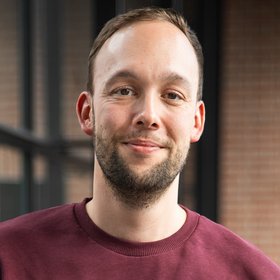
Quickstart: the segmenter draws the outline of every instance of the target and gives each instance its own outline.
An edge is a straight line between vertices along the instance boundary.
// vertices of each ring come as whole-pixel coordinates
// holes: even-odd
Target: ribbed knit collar
[[[74,213],[80,226],[86,233],[89,237],[100,245],[110,250],[123,255],[140,257],[141,256],[148,256],[152,255],[161,254],[177,248],[183,245],[183,243],[187,241],[195,230],[199,220],[199,215],[196,213],[184,207],[182,207],[187,213],[187,217],[186,221],[180,229],[175,233],[169,237],[158,241],[152,242],[132,242],[119,239],[110,235],[105,232],[92,222],[86,211],[85,205],[91,199],[87,198],[82,202],[75,205],[74,209]]]

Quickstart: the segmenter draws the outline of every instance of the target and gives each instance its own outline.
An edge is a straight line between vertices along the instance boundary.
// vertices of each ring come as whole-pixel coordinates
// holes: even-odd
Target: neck
[[[186,212],[177,204],[178,194],[178,176],[163,195],[160,198],[147,208],[135,209],[129,207],[115,197],[104,178],[101,170],[97,163],[95,169],[93,183],[93,199],[87,205],[87,211],[90,217],[95,224],[110,235],[126,240],[138,242],[150,242],[160,240],[169,237],[181,228],[185,221],[186,217]]]

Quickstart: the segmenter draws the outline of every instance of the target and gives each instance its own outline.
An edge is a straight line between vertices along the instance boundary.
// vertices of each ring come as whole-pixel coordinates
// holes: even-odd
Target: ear
[[[79,95],[76,105],[76,111],[79,122],[82,130],[88,135],[93,135],[94,124],[93,122],[92,103],[92,97],[90,93],[85,91]]]
[[[196,105],[196,109],[194,118],[194,125],[192,129],[191,136],[191,143],[195,143],[195,142],[199,141],[204,129],[205,117],[205,106],[203,101],[198,101]]]

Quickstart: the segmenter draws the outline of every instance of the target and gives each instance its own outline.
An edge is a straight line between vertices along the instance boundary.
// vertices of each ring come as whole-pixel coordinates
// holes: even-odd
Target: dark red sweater
[[[81,203],[62,206],[35,212],[0,224],[0,261],[2,280],[65,279],[124,280],[141,279],[150,280],[193,279],[197,280],[210,279],[246,279],[273,280],[280,279],[280,268],[266,257],[257,249],[225,228],[192,211],[188,210],[188,218],[186,222],[178,232],[168,238],[156,242],[140,243],[129,242],[112,237],[104,232],[92,223],[85,210],[85,201]]]

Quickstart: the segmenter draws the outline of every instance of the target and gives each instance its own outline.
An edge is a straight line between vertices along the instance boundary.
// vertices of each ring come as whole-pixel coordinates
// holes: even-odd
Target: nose
[[[135,104],[136,109],[133,121],[133,125],[139,128],[149,129],[156,130],[160,127],[160,105],[155,95],[155,94],[150,93],[143,96],[136,101],[136,106]]]

